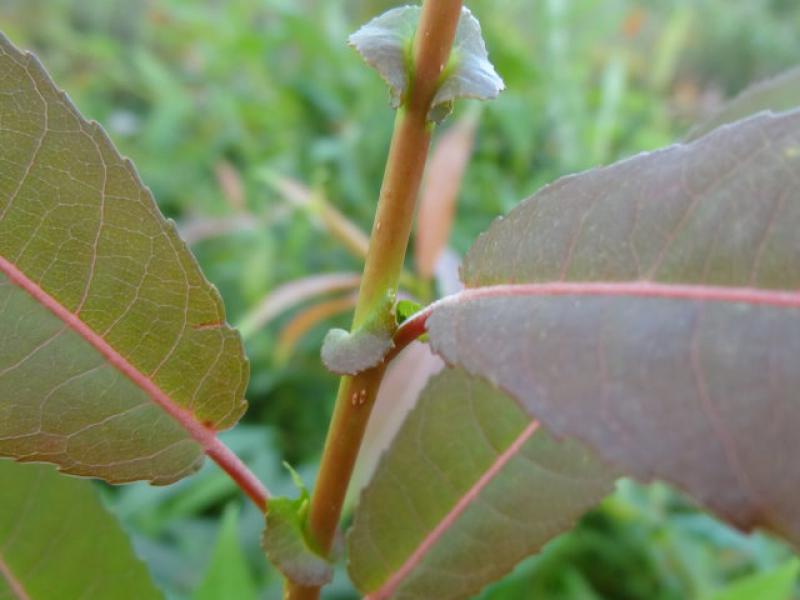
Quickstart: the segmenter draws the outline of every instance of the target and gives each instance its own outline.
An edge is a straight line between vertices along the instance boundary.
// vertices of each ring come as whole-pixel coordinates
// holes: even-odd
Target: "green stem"
[[[449,57],[462,7],[462,0],[426,0],[423,5],[419,26],[415,35],[413,73],[409,87],[410,93],[398,113],[373,226],[353,323],[355,330],[384,306],[386,295],[396,291],[402,270],[412,226],[417,196],[422,178],[429,148],[431,128],[427,115]],[[322,458],[318,480],[313,493],[308,525],[309,533],[321,550],[329,553],[336,532],[345,496],[367,423],[385,368],[385,363],[354,376],[342,378]],[[289,583],[286,595],[289,600],[306,600],[319,598],[319,588],[298,586]]]

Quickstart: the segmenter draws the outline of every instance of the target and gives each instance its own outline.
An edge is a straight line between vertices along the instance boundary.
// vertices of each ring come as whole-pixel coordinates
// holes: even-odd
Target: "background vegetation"
[[[287,177],[315,189],[366,231],[371,221],[393,120],[383,84],[344,43],[347,35],[371,17],[397,3],[382,0],[0,0],[0,27],[16,44],[33,50],[84,113],[103,124],[120,149],[132,158],[166,214],[178,221],[209,278],[220,288],[234,325],[276,286],[308,274],[360,270],[360,265],[306,210],[287,200],[274,183]],[[463,184],[451,245],[459,253],[497,216],[557,176],[672,143],[725,98],[747,84],[800,62],[800,4],[792,0],[472,0],[467,3],[481,20],[491,57],[509,89],[481,110],[474,153]],[[623,481],[615,494],[568,533],[482,595],[487,598],[622,599],[736,598],[725,585],[754,573],[767,574],[792,556],[785,547],[761,535],[745,536],[717,523],[662,485],[644,487]],[[268,568],[259,550],[260,514],[242,503],[234,486],[211,465],[200,476],[163,490],[136,484],[107,492],[107,501],[133,535],[139,551],[171,598],[279,598],[279,576]],[[318,325],[288,359],[275,352],[278,334],[291,315],[285,315],[247,339],[253,374],[248,396],[252,406],[240,428],[223,436],[278,493],[294,494],[281,462],[288,459],[311,483],[338,381],[321,367],[317,351],[327,327],[347,325],[347,316]],[[355,598],[341,576],[326,597]]]

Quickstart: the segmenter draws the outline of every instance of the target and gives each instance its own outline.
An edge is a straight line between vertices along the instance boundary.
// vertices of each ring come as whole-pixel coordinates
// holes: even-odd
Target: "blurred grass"
[[[397,3],[384,0],[138,0],[0,0],[0,27],[16,44],[35,50],[57,82],[69,92],[83,113],[102,123],[123,152],[132,158],[165,212],[184,227],[197,222],[219,233],[192,246],[207,275],[221,290],[233,323],[277,285],[311,273],[359,270],[359,262],[266,183],[272,175],[289,176],[314,187],[365,230],[369,228],[393,121],[383,84],[344,43],[348,34],[369,18]],[[451,245],[461,253],[494,217],[557,176],[672,143],[729,95],[751,82],[789,67],[800,58],[800,4],[793,0],[474,0],[467,3],[481,20],[491,57],[509,89],[483,108],[473,156],[463,186]],[[785,548],[761,536],[740,536],[695,510],[661,485],[645,488],[626,483],[602,507],[482,596],[487,599],[529,598],[536,590],[543,598],[701,598],[742,575],[772,569],[790,556]],[[278,465],[286,458],[312,479],[337,383],[318,363],[318,346],[328,325],[346,326],[347,319],[317,327],[285,366],[274,355],[278,333],[287,316],[252,338],[247,349],[254,367],[245,426],[225,435],[277,492],[291,493],[291,485]],[[165,490],[133,485],[108,495],[171,598],[185,598],[201,581],[221,522],[215,519],[238,494],[211,466],[195,478]],[[278,597],[279,579],[266,568],[258,550],[259,515],[245,506],[236,520],[227,517],[222,548],[229,547],[235,529],[262,598]],[[340,576],[328,597],[353,597]],[[235,217],[233,229],[226,232],[221,223]]]

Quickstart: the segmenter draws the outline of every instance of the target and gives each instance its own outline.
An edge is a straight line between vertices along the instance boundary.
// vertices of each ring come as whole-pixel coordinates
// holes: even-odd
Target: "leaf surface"
[[[560,180],[528,199],[484,233],[467,255],[461,275],[469,289],[433,307],[428,326],[433,348],[449,362],[486,378],[518,400],[525,409],[559,435],[574,436],[639,479],[660,478],[677,485],[733,523],[745,529],[761,525],[800,545],[800,436],[800,192],[800,111],[777,115],[761,115],[718,130],[690,144],[680,145]]]
[[[253,578],[248,568],[247,558],[242,550],[238,532],[239,514],[238,507],[231,503],[225,510],[222,517],[215,549],[206,570],[204,579],[193,595],[193,600],[218,600],[224,598],[234,598],[238,600],[256,600],[258,596]]]
[[[370,21],[349,37],[349,44],[354,47],[369,65],[376,69],[389,87],[392,107],[397,108],[402,104],[409,85],[409,76],[413,71],[412,47],[421,12],[421,6],[402,6],[390,10]],[[443,78],[434,97],[428,119],[438,122],[448,115],[452,108],[453,101],[459,98],[494,99],[504,88],[504,84],[489,60],[479,23],[468,8],[462,7],[451,54],[450,63],[443,72]]]
[[[707,600],[751,600],[755,598],[759,600],[791,600],[800,568],[800,562],[794,558],[784,564],[767,571],[759,572],[750,575],[733,582],[723,589],[713,594],[708,596]]]
[[[569,527],[584,511],[611,491],[616,474],[574,442],[557,442],[546,431],[537,428],[511,398],[479,379],[450,368],[433,378],[401,428],[363,495],[348,539],[350,576],[362,592],[373,593],[369,598],[442,599],[467,597],[510,570],[520,559],[536,551],[550,538]]]
[[[308,492],[296,472],[290,469],[293,479],[300,492],[300,496],[296,500],[282,497],[270,499],[265,519],[266,526],[262,538],[262,546],[269,560],[289,581],[306,586],[321,586],[331,582],[333,575],[333,569],[331,563],[313,548],[306,533],[310,498]]]
[[[692,141],[720,126],[748,117],[762,111],[772,111],[777,112],[789,110],[800,106],[800,66],[769,79],[749,87],[729,102],[723,105],[718,112],[710,118],[694,127],[687,136],[687,141]]]
[[[0,598],[12,600],[50,600],[54,598],[111,598],[122,600],[146,600],[163,598],[152,582],[145,566],[134,554],[126,535],[101,504],[91,483],[60,475],[49,465],[24,465],[5,460],[0,462],[0,479],[2,486],[0,497]]]
[[[435,274],[438,261],[448,242],[456,210],[457,197],[473,146],[477,119],[474,114],[469,114],[457,122],[441,136],[435,146],[425,173],[425,178],[419,194],[419,205],[416,223],[414,257],[417,274],[430,280]]]
[[[21,53],[0,33],[0,395],[0,456],[54,463],[67,472],[120,482],[143,479],[164,485],[190,473],[199,466],[204,448],[215,443],[214,431],[231,427],[244,412],[248,367],[238,334],[226,325],[221,299],[215,288],[207,282],[170,221],[164,219],[129,161],[122,158],[99,126],[83,119],[62,91],[57,89],[33,55]]]

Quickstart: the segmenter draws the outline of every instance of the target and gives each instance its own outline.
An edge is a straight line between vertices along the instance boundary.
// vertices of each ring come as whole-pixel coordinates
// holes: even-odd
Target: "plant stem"
[[[379,311],[387,295],[397,289],[411,232],[416,200],[423,174],[429,146],[431,130],[427,116],[443,70],[448,61],[462,7],[462,0],[426,0],[423,5],[419,26],[415,37],[413,69],[407,98],[398,113],[373,226],[353,323],[354,330]],[[333,542],[347,489],[366,426],[385,368],[385,363],[354,376],[342,378],[322,458],[318,480],[313,493],[309,519],[309,533],[321,551],[328,553]],[[298,586],[289,583],[286,597],[291,600],[305,600],[319,598],[319,588]]]

